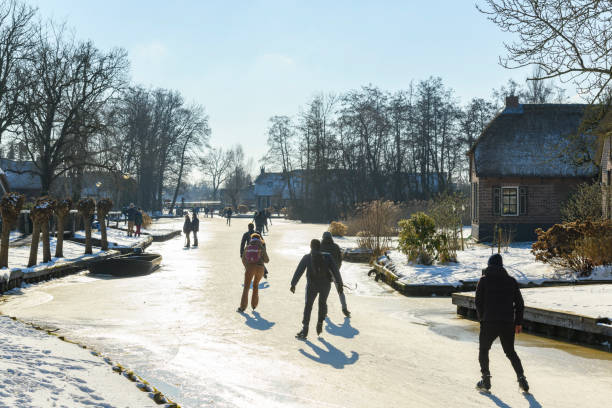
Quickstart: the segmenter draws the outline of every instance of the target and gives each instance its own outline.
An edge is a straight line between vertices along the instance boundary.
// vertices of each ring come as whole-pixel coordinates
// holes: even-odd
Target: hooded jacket
[[[325,253],[321,253],[328,270],[322,272],[328,272],[321,275],[315,274],[314,267],[312,260],[312,251],[311,253],[304,255],[297,267],[290,285],[295,287],[305,270],[306,272],[307,284],[315,283],[316,284],[329,284],[332,280],[332,274],[335,282],[340,285],[343,285],[342,278],[336,265],[330,255]]]
[[[483,275],[480,279],[477,286],[475,300],[479,321],[484,322],[502,322],[513,323],[516,325],[522,325],[524,309],[524,302],[517,281],[507,273],[503,266],[497,265],[490,265],[483,271]]]
[[[337,244],[333,242],[332,238],[327,238],[325,235],[322,240],[320,249],[322,253],[327,253],[331,256],[335,263],[338,269],[340,269],[342,262],[342,256],[340,248]]]

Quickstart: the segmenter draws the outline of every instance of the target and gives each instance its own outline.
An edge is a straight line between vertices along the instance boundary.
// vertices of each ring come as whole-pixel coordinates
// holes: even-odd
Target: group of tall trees
[[[324,218],[331,218],[354,207],[356,203],[382,198],[399,201],[417,198],[427,199],[438,193],[455,189],[467,180],[467,167],[466,152],[498,110],[503,107],[504,96],[519,95],[525,103],[555,102],[565,97],[551,84],[544,84],[536,89],[511,81],[494,91],[492,99],[474,98],[465,106],[460,105],[452,90],[443,84],[442,79],[433,77],[414,83],[406,90],[387,92],[371,85],[339,95],[321,95],[314,97],[296,117],[271,116],[268,131],[268,151],[265,161],[284,173],[291,201],[304,214],[314,213]]]
[[[106,51],[98,48],[90,41],[80,41],[62,24],[38,22],[36,10],[20,0],[0,0],[0,146],[3,157],[32,161],[34,167],[25,169],[40,178],[43,194],[70,195],[76,201],[84,188],[95,182],[117,195],[124,189],[124,197],[113,197],[117,204],[132,199],[147,209],[161,209],[163,192],[170,191],[176,200],[177,193],[194,159],[194,152],[207,143],[209,133],[208,120],[201,107],[186,104],[179,92],[162,89],[146,89],[131,85],[128,80],[129,59],[125,50],[118,48]]]

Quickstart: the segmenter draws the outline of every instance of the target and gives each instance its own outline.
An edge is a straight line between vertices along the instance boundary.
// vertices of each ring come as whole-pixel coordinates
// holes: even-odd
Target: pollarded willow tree
[[[108,250],[107,228],[106,223],[106,218],[108,214],[113,208],[113,201],[107,198],[103,198],[98,201],[97,206],[97,213],[98,221],[100,225],[101,237],[101,246],[102,250]]]
[[[49,197],[42,197],[37,199],[33,207],[30,211],[30,217],[33,223],[33,228],[31,240],[30,254],[27,266],[30,267],[37,264],[38,247],[40,242],[41,231],[43,234],[43,262],[48,262],[51,258],[50,254],[49,235],[49,231],[48,227],[49,221],[53,213],[55,200]]]
[[[95,211],[96,205],[95,201],[91,198],[84,198],[79,200],[76,207],[83,219],[85,230],[85,254],[92,254],[91,227],[91,219]]]
[[[21,194],[13,192],[8,192],[0,200],[0,211],[2,218],[2,233],[0,245],[0,268],[8,267],[8,253],[10,237],[10,230],[17,220],[21,210],[25,201],[25,197]]]
[[[55,212],[57,219],[57,227],[56,248],[55,257],[59,258],[63,257],[63,242],[64,238],[65,222],[66,218],[69,214],[73,204],[71,198],[66,198],[58,201],[55,207]]]

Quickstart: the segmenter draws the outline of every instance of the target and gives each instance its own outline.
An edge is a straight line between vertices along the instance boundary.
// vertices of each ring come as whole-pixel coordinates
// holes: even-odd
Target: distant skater
[[[341,288],[343,283],[338,270],[331,256],[320,251],[321,245],[319,240],[313,239],[310,244],[311,252],[303,256],[294,274],[291,284],[290,291],[295,294],[297,284],[305,270],[307,279],[306,290],[306,298],[301,331],[297,333],[296,338],[303,340],[307,339],[312,308],[315,300],[318,295],[318,318],[316,326],[317,334],[321,335],[323,322],[327,314],[327,300],[331,287],[332,273],[336,283],[339,283]]]
[[[256,231],[260,232],[262,235],[264,232],[265,219],[265,215],[262,210],[259,211],[256,211],[253,220],[255,223],[256,227]]]
[[[252,310],[255,310],[258,305],[259,297],[258,295],[259,283],[264,274],[264,264],[269,262],[269,258],[264,243],[259,234],[254,233],[251,238],[242,255],[242,262],[245,267],[244,284],[240,305],[237,311],[241,313],[245,311],[248,304],[248,294],[252,283],[253,291],[251,301]]]
[[[494,340],[499,336],[502,347],[516,374],[519,386],[523,391],[528,392],[529,388],[520,359],[514,348],[515,334],[521,334],[524,308],[524,302],[517,281],[509,275],[503,266],[503,260],[501,255],[495,254],[488,259],[488,265],[478,283],[476,291],[475,301],[480,324],[479,347],[479,361],[483,378],[477,383],[477,388],[488,392],[491,387],[489,365],[489,351]]]
[[[129,236],[133,236],[134,232],[134,223],[135,215],[137,211],[133,203],[130,203],[129,207],[126,212],[127,214],[127,218],[128,228],[127,235]]]
[[[199,220],[198,215],[196,211],[194,211],[192,217],[191,226],[191,230],[193,234],[193,247],[197,247],[198,245],[198,239],[197,234],[199,231]]]
[[[333,240],[332,234],[328,231],[323,233],[321,244],[321,252],[330,254],[338,269],[338,274],[340,274],[340,270],[342,263],[342,254],[340,248]],[[351,314],[347,306],[346,299],[345,295],[343,291],[343,287],[334,280],[335,284],[339,297],[342,307],[342,311],[345,316],[350,318]]]
[[[134,216],[134,224],[136,229],[135,232],[135,236],[140,237],[141,235],[141,229],[143,222],[143,214],[141,208],[138,208]]]
[[[233,213],[231,208],[228,208],[226,212],[227,222],[226,222],[228,226],[231,226],[231,221],[232,213]]]
[[[183,229],[183,233],[184,233],[186,237],[186,241],[185,248],[189,248],[190,244],[190,235],[192,228],[192,224],[190,219],[189,214],[185,214]]]

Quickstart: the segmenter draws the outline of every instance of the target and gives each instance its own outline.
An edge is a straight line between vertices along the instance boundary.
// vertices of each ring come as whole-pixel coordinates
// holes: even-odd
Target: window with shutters
[[[501,216],[515,216],[519,215],[519,187],[503,187],[501,193],[501,199],[502,209]]]

